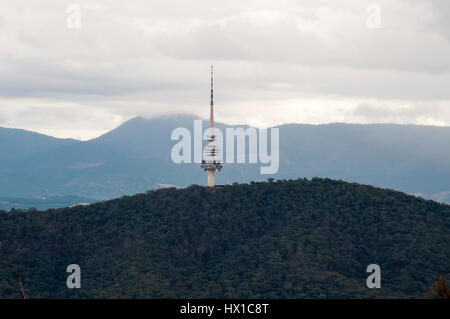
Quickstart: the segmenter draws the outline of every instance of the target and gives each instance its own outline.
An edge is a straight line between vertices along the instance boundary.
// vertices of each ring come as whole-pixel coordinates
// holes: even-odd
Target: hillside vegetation
[[[0,298],[20,298],[12,266],[20,274],[27,298],[70,298],[78,297],[101,298],[235,298],[359,298],[414,297],[423,298],[440,275],[450,278],[450,206],[417,198],[398,192],[352,183],[316,178],[231,185],[212,189],[195,185],[184,189],[164,189],[87,206],[43,211],[14,211],[0,213]],[[66,266],[77,263],[81,267],[82,289],[67,289],[66,284]],[[366,266],[374,263],[381,266],[381,289],[368,289],[366,285]]]

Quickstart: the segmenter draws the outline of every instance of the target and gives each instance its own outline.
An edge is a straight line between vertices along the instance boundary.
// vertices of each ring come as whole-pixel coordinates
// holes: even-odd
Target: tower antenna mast
[[[214,88],[213,83],[213,67],[211,64],[211,89],[210,106],[210,128],[213,129],[214,127],[214,108],[213,91]],[[212,132],[211,132],[212,134],[214,133]]]

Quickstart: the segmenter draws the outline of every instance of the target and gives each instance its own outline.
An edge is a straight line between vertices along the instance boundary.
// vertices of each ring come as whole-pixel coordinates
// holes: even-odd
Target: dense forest
[[[313,178],[228,185],[210,188],[195,185],[182,189],[168,188],[81,207],[57,209],[0,212],[0,298],[20,298],[17,273],[27,298],[304,298],[424,298],[439,277],[450,277],[450,206],[410,196],[400,192],[328,179]],[[368,289],[366,285],[366,266],[377,263],[381,268],[381,289]],[[81,289],[68,289],[66,268],[70,263],[81,266]]]

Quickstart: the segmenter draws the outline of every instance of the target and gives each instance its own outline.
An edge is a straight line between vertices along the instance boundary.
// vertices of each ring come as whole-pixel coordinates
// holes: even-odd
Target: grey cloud
[[[394,106],[369,104],[362,104],[353,109],[352,116],[358,117],[367,121],[377,122],[407,123],[411,123],[416,124],[417,118],[424,120],[438,123],[439,122],[443,122],[450,125],[450,110],[447,106],[427,104],[421,104],[398,107]]]
[[[449,42],[450,40],[450,19],[449,21],[450,13],[450,1],[446,0],[430,0],[425,3],[429,5],[432,11],[432,15],[426,20],[425,25],[429,31],[440,34],[446,37]],[[409,0],[412,2],[414,0]]]

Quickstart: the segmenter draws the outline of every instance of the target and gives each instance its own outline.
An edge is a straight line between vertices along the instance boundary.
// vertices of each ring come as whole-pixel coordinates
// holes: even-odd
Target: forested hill
[[[193,186],[183,189],[164,189],[87,206],[44,211],[0,213],[0,297],[20,297],[12,267],[21,277],[27,298],[55,297],[150,298],[172,297],[191,298],[263,297],[268,298],[423,297],[440,275],[450,277],[450,206],[409,196],[403,193],[356,184],[316,178],[311,180],[272,181],[211,188]],[[366,266],[376,263],[381,266],[381,289],[368,289],[366,285]],[[77,263],[81,268],[81,289],[67,289],[66,284],[66,266]]]

